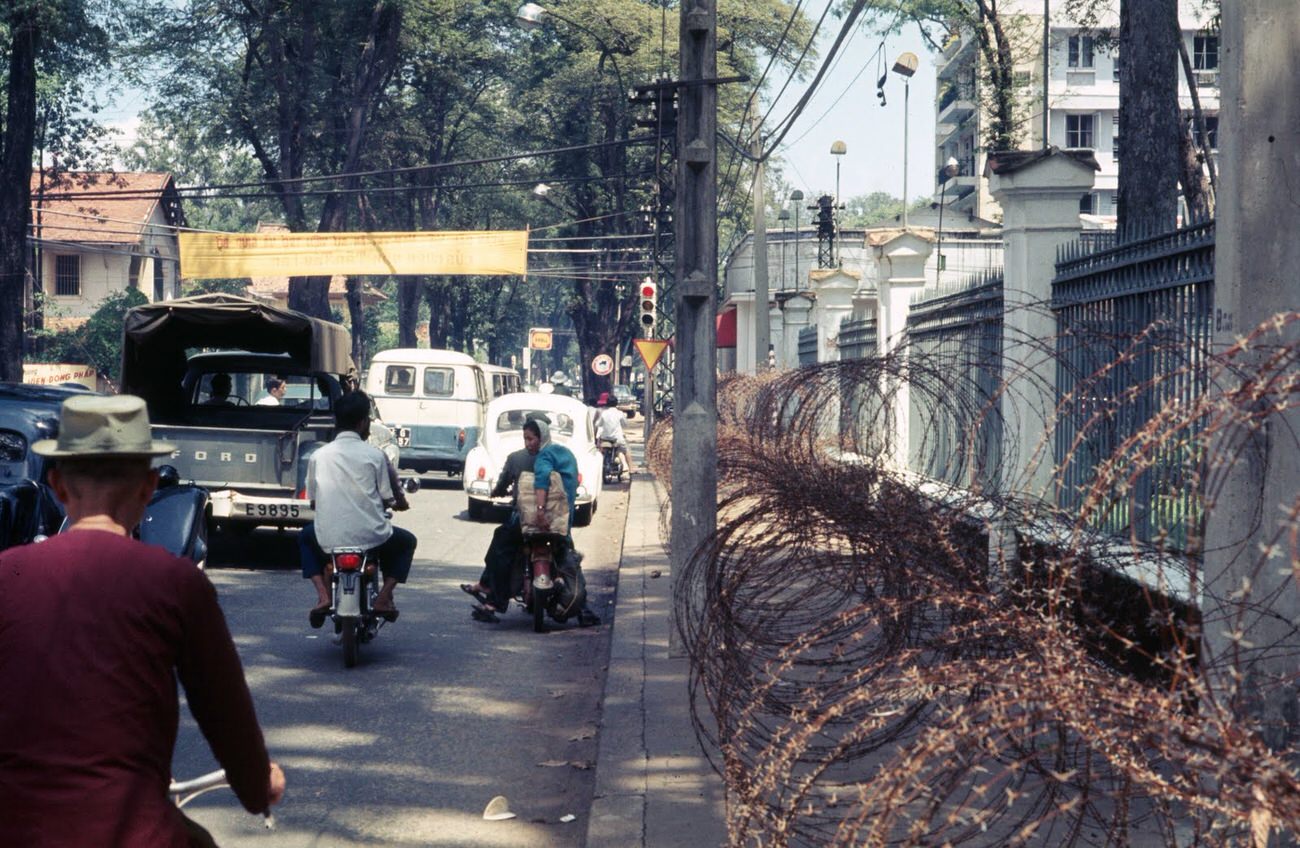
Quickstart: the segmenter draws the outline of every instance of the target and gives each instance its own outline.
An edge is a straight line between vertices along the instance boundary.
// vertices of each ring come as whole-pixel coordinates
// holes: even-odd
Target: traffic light
[[[638,302],[639,321],[647,337],[653,334],[656,321],[656,311],[657,287],[654,282],[647,278],[640,284]]]

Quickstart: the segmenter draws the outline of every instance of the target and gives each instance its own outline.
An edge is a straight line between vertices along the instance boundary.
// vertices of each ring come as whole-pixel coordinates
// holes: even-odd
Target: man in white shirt
[[[267,395],[257,401],[255,405],[276,406],[281,405],[284,396],[287,390],[287,382],[282,379],[273,377],[266,380],[266,387]]]
[[[318,629],[324,622],[332,603],[323,572],[327,554],[341,548],[362,548],[376,552],[384,579],[372,608],[390,622],[399,617],[393,597],[396,585],[406,582],[416,547],[416,537],[405,529],[394,527],[384,510],[388,504],[399,510],[409,508],[403,496],[391,486],[388,460],[381,451],[366,442],[370,425],[370,400],[363,392],[353,391],[335,403],[336,439],[310,456],[305,490],[315,509],[315,521],[302,529],[299,540],[303,577],[311,580],[318,593],[318,603],[309,613],[309,623]]]
[[[610,393],[602,393],[598,399],[601,409],[596,418],[596,433],[597,441],[604,439],[613,440],[622,459],[624,471],[620,477],[629,479],[632,466],[629,450],[623,428],[627,419],[625,414],[616,407],[617,401]]]

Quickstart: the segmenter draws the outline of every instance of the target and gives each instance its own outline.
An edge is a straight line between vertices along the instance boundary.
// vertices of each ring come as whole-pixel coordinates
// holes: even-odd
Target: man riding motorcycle
[[[322,627],[331,607],[330,591],[323,574],[328,552],[342,548],[362,548],[376,552],[384,579],[372,609],[388,621],[395,621],[399,615],[393,597],[396,586],[407,580],[417,542],[413,533],[393,525],[384,510],[390,505],[399,511],[409,508],[400,489],[394,490],[389,462],[381,451],[366,442],[370,427],[370,398],[360,390],[345,395],[335,404],[336,439],[313,454],[308,465],[306,493],[314,505],[316,521],[305,526],[298,537],[303,578],[310,579],[318,594],[318,603],[309,613],[309,624],[314,628]]]
[[[602,393],[597,400],[600,408],[595,420],[597,441],[608,440],[614,442],[614,448],[622,459],[622,471],[619,478],[625,480],[629,479],[632,466],[628,445],[624,431],[624,426],[627,420],[626,414],[617,408],[617,400],[611,393]]]

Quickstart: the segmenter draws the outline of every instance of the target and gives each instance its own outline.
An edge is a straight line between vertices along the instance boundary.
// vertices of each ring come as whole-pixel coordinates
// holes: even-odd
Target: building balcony
[[[935,122],[939,125],[946,124],[959,125],[967,118],[974,114],[976,110],[976,105],[973,92],[963,86],[953,86],[943,93],[938,102],[939,113]]]
[[[968,62],[975,45],[975,39],[966,34],[951,40],[945,46],[938,61],[936,70],[937,77],[941,80],[953,77]]]

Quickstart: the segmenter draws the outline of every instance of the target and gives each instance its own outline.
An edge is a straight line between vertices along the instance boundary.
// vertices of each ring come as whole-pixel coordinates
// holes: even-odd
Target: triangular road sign
[[[669,340],[659,339],[635,339],[634,344],[648,371],[653,369],[659,361],[669,344]]]

